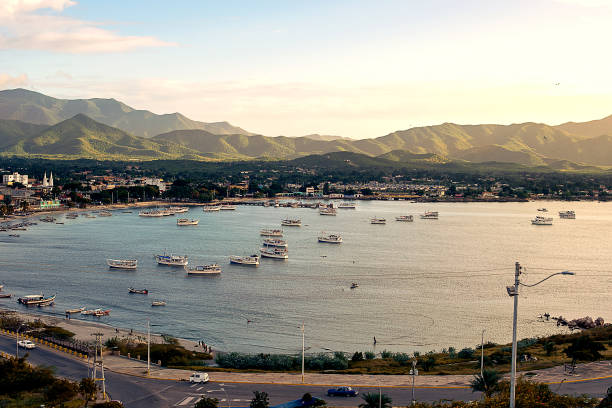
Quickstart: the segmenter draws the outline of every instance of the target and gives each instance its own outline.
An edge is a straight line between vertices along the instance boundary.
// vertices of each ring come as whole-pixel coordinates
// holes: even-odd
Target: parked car
[[[328,389],[327,394],[329,396],[339,396],[350,397],[354,397],[358,395],[358,391],[353,389],[350,387],[340,387],[336,388]]]
[[[195,372],[189,378],[190,383],[207,383],[209,380],[209,376],[207,373]]]
[[[27,349],[33,349],[36,347],[34,343],[29,340],[21,340],[17,342],[18,346]]]

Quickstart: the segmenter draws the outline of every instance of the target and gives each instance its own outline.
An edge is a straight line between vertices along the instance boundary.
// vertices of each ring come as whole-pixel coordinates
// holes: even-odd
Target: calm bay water
[[[113,309],[110,316],[99,320],[115,326],[143,330],[149,316],[159,332],[209,343],[220,350],[293,353],[301,348],[300,322],[304,322],[309,351],[339,350],[348,352],[372,349],[372,337],[377,336],[377,349],[409,352],[478,345],[482,329],[486,329],[486,339],[497,342],[511,341],[512,299],[507,296],[505,287],[513,282],[514,262],[518,261],[527,268],[522,280],[533,283],[551,273],[564,270],[576,271],[576,277],[556,277],[534,288],[524,288],[519,303],[519,338],[561,332],[553,323],[537,322],[537,316],[545,312],[573,319],[587,315],[612,320],[612,246],[612,203],[561,203],[555,202],[519,203],[419,204],[404,202],[359,202],[356,210],[338,210],[338,217],[320,216],[316,210],[241,206],[235,211],[205,213],[197,206],[184,216],[201,219],[198,227],[176,227],[176,217],[144,218],[114,210],[112,217],[57,219],[65,225],[40,223],[14,238],[0,234],[0,281],[5,282],[5,291],[19,296],[33,293],[58,294],[55,306],[31,311],[63,315],[64,309],[78,307]],[[284,227],[290,258],[286,261],[263,259],[259,268],[230,265],[227,256],[256,254],[261,244],[260,228],[278,226],[284,217],[302,218],[302,228]],[[182,268],[156,266],[153,255],[165,251],[189,255],[191,265],[218,262],[224,270],[219,277],[187,277]],[[138,258],[138,271],[108,270],[106,258]],[[555,219],[553,226],[532,226],[529,221],[543,205]],[[316,238],[321,231],[341,233],[345,242],[341,245],[319,244]],[[440,220],[422,220],[416,215],[427,210],[440,211]],[[559,220],[556,212],[574,208],[577,220]],[[149,296],[127,294],[128,286],[149,288]],[[395,222],[395,215],[415,214],[414,223]],[[387,225],[370,225],[371,216],[387,217]],[[167,307],[151,308],[151,300],[166,299]],[[14,300],[0,299],[0,305],[20,309]],[[353,280],[361,284],[357,290],[348,289]]]

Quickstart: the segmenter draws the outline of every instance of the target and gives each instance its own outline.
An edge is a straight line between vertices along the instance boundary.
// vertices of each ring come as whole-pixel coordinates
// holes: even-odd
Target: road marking
[[[186,405],[191,401],[195,399],[197,397],[187,397],[179,403],[177,405],[181,406]]]
[[[203,389],[205,387],[200,387],[195,390],[198,391],[199,391]]]

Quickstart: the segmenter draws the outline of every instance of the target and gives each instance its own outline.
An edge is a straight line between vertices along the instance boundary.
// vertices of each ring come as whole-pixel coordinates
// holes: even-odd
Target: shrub
[[[393,360],[397,362],[401,365],[405,365],[409,363],[412,359],[412,358],[409,354],[405,353],[396,353],[394,354],[393,355]]]
[[[371,351],[366,351],[364,354],[365,359],[367,360],[371,360],[375,358],[375,353]]]
[[[474,350],[471,348],[463,348],[463,349],[459,351],[458,356],[459,358],[464,359],[470,359],[472,358],[474,354]]]
[[[7,394],[15,394],[20,392],[37,390],[52,384],[55,380],[51,369],[31,366],[26,362],[25,358],[10,358],[8,359],[0,359],[0,395]]]
[[[216,398],[211,398],[204,396],[202,396],[200,400],[194,405],[194,408],[217,408],[220,401]]]
[[[364,357],[362,352],[355,352],[352,357],[351,360],[351,361],[356,362],[364,360]]]
[[[267,392],[253,391],[254,395],[254,396],[250,403],[250,408],[267,408],[269,405],[269,398]]]
[[[384,359],[392,358],[393,357],[393,353],[389,351],[385,350],[384,349],[381,353],[381,358]]]
[[[423,370],[427,372],[431,370],[435,365],[436,361],[434,357],[433,356],[429,356],[429,357],[425,359],[421,362],[421,366],[423,367]]]
[[[58,379],[53,382],[45,392],[45,399],[53,405],[56,405],[61,403],[70,401],[75,398],[78,392],[78,385],[70,381],[63,379]]]
[[[580,360],[583,361],[594,361],[603,358],[602,354],[599,352],[606,350],[604,345],[593,340],[588,335],[583,335],[573,340],[570,346],[569,346],[563,350],[566,355],[574,361]]]
[[[448,353],[450,358],[455,358],[456,356],[456,349],[453,347],[449,347],[448,349]]]
[[[74,337],[74,333],[61,327],[55,326],[47,326],[44,330],[39,333],[44,337],[50,337],[61,340],[68,340]]]

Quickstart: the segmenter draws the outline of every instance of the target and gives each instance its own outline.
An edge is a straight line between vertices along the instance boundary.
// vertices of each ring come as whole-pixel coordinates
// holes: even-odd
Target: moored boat
[[[220,208],[221,211],[232,211],[236,210],[236,206],[227,204],[229,205],[221,205]]]
[[[245,256],[231,256],[229,257],[230,261],[230,263],[235,264],[246,265],[250,265],[255,266],[259,265],[259,261],[260,259],[258,255],[254,254],[255,255]]]
[[[204,206],[203,208],[203,212],[216,212],[220,211],[221,207],[219,206]]]
[[[260,249],[261,258],[262,257],[278,259],[288,259],[288,251],[286,248],[270,247],[265,247]]]
[[[395,217],[396,221],[405,222],[413,222],[413,216],[411,215],[401,215],[403,216],[399,216]]]
[[[329,216],[336,216],[337,214],[336,209],[332,207],[324,207],[319,209],[319,213],[320,215]]]
[[[112,216],[112,213],[106,210],[103,210],[99,211],[98,215],[102,217],[108,217]]]
[[[177,218],[177,226],[193,226],[198,225],[199,221],[200,220],[194,219],[179,218],[178,220]]]
[[[356,209],[356,204],[351,202],[343,202],[338,205],[338,209]]]
[[[172,206],[168,208],[168,211],[174,213],[174,214],[179,213],[184,213],[189,211],[189,207],[176,206]]]
[[[267,238],[268,239],[264,239],[263,244],[264,246],[275,247],[282,247],[286,248],[288,245],[287,246],[287,241],[279,239]]]
[[[180,256],[182,255],[176,255],[172,254],[168,255],[164,253],[165,254],[159,255],[155,255],[156,260],[158,264],[162,265],[173,266],[186,266],[188,263],[188,258],[186,255]]]
[[[132,287],[129,287],[128,290],[129,293],[134,294],[143,294],[147,295],[149,293],[148,289],[144,288],[145,289],[136,289]]]
[[[359,287],[359,284],[356,282],[352,282],[350,288],[351,289],[355,289]]]
[[[162,211],[153,209],[149,210],[140,211],[138,215],[141,217],[163,217],[163,215]]]
[[[548,212],[547,208],[538,208],[537,211],[544,212]]]
[[[300,227],[301,225],[301,220],[299,219],[284,219],[281,221],[281,225],[284,226],[291,226]]]
[[[383,225],[386,224],[386,220],[385,218],[373,217],[372,219],[371,217],[370,223],[373,224]]]
[[[0,298],[11,298],[12,296],[12,294],[0,293]]]
[[[283,230],[279,229],[264,229],[260,230],[260,236],[275,237],[282,237],[283,235]]]
[[[98,308],[97,309],[93,309],[87,310],[85,309],[80,312],[83,315],[91,315],[97,317],[106,316],[110,315],[110,310],[105,310]]]
[[[419,215],[421,219],[436,220],[438,219],[439,215],[438,211],[428,211],[423,214]]]
[[[531,220],[532,225],[553,225],[553,218],[549,217],[537,216],[535,218]]]
[[[192,268],[185,268],[188,275],[217,275],[221,273],[221,267],[217,264],[210,264],[208,265],[199,265]]]
[[[136,269],[137,267],[137,260],[133,259],[129,260],[107,259],[107,264],[110,268],[119,269]]]
[[[153,301],[151,306],[154,307],[162,306],[166,306],[166,302],[164,301],[159,300],[157,301]]]
[[[560,211],[559,213],[559,217],[562,219],[575,219],[576,217],[575,213],[573,210],[569,210],[567,211]]]
[[[51,305],[54,301],[57,295],[49,296],[45,297],[44,295],[40,294],[38,295],[29,295],[19,298],[18,301],[20,303],[27,306],[46,306]]]
[[[342,237],[338,234],[330,234],[322,233],[318,238],[318,242],[325,243],[329,243],[338,244],[343,242]]]
[[[65,310],[65,313],[68,314],[73,314],[80,313],[86,309],[85,307],[80,307],[82,308],[69,309]]]

